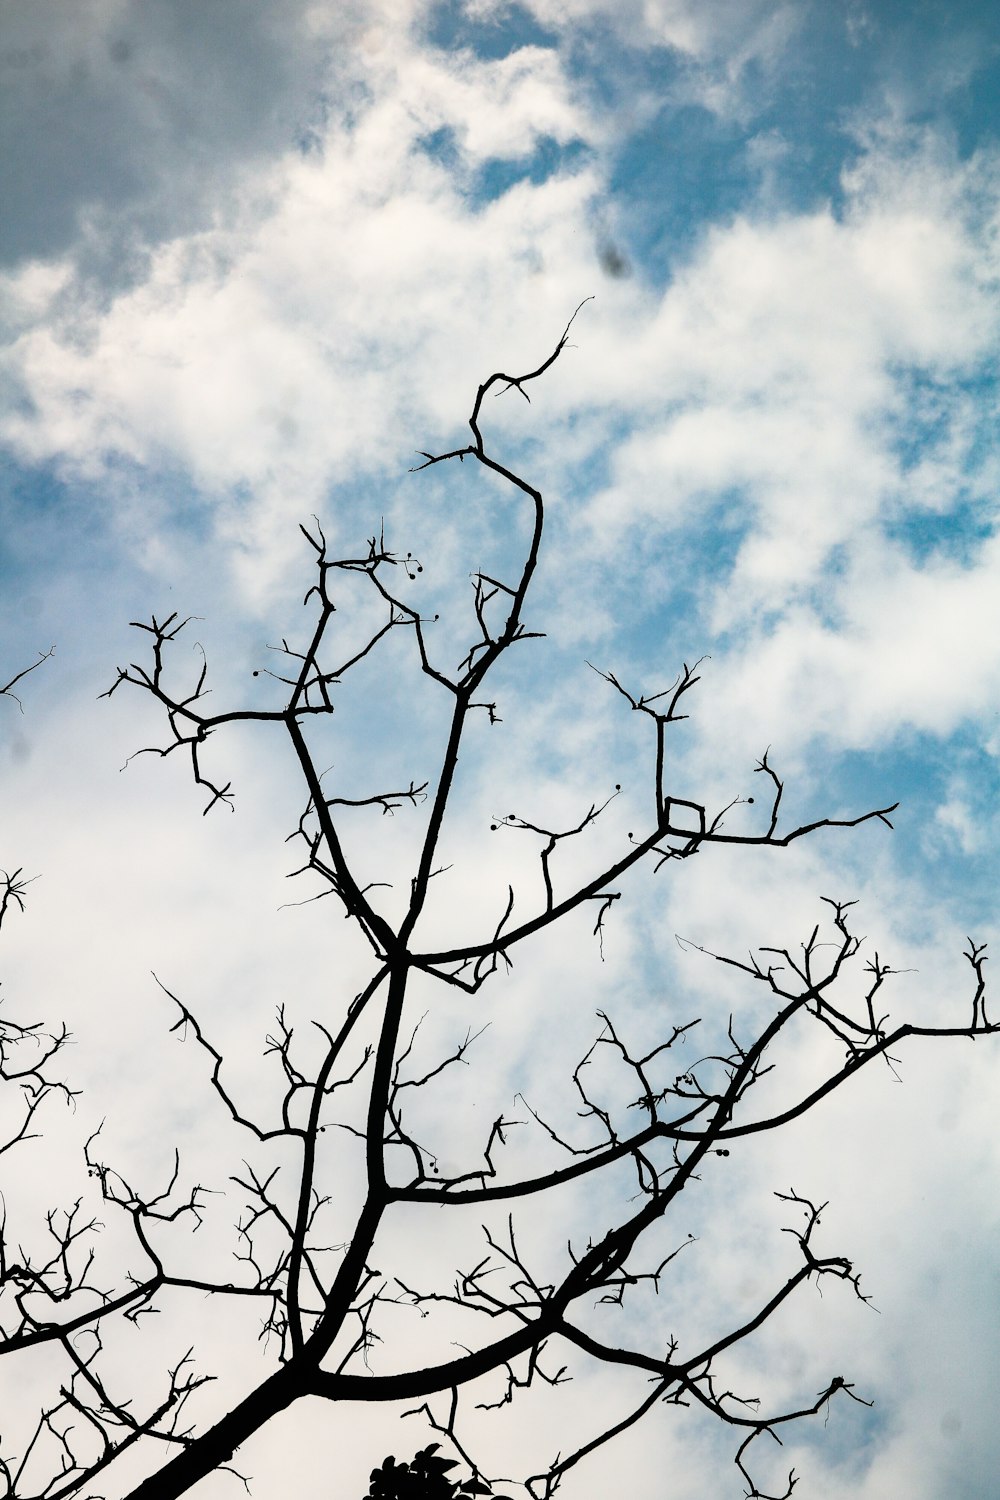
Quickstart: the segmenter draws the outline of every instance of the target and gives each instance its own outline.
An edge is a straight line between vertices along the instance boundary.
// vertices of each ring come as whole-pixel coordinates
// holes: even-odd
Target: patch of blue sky
[[[565,65],[598,111],[614,119],[617,137],[607,164],[607,196],[625,242],[618,250],[655,281],[665,281],[694,251],[709,227],[743,214],[806,212],[828,204],[835,214],[843,207],[842,175],[862,150],[855,128],[866,104],[903,81],[911,118],[948,116],[965,155],[990,134],[991,102],[1000,83],[1000,19],[970,0],[953,6],[885,4],[867,8],[812,5],[803,10],[784,65],[777,69],[751,57],[742,70],[728,109],[710,96],[698,101],[693,66],[677,51],[658,46],[629,47],[620,35],[611,36],[607,18],[584,20],[562,44]],[[449,0],[432,11],[430,41],[444,48],[468,48],[481,58],[499,58],[524,45],[553,46],[556,40],[521,6],[502,7],[485,17],[471,15],[458,0]],[[579,161],[584,148],[545,142],[529,162],[489,162],[478,175],[474,194],[486,200],[498,197],[524,176],[536,182]]]
[[[516,4],[501,7],[489,15],[470,13],[465,0],[440,0],[432,8],[428,19],[426,35],[430,44],[448,50],[468,49],[484,60],[500,59],[525,46],[553,47],[557,40],[556,34],[540,25],[528,9]]]
[[[528,181],[537,185],[557,175],[571,172],[583,164],[592,154],[584,141],[577,140],[561,143],[545,135],[538,137],[531,155],[522,158],[510,159],[490,158],[474,174],[470,190],[470,198],[475,205],[484,205],[501,197],[519,182]]]
[[[947,558],[968,569],[975,564],[981,547],[995,532],[997,526],[996,507],[981,499],[952,499],[948,510],[943,512],[911,511],[890,521],[885,528],[888,537],[902,546],[909,558],[919,566],[935,558]]]
[[[1000,399],[1000,376],[995,359],[989,359],[965,376],[951,371],[944,377],[925,369],[891,370],[900,400],[898,420],[893,424],[892,439],[894,449],[905,470],[919,460],[929,442],[941,442],[951,437],[961,421],[970,465],[997,451],[996,415]]]
[[[1000,761],[984,742],[982,727],[966,725],[945,738],[916,732],[896,736],[891,745],[822,759],[822,784],[816,783],[811,799],[822,811],[835,807],[844,815],[896,801],[900,805],[892,816],[891,853],[897,869],[910,872],[935,894],[935,906],[980,935],[995,923],[996,857],[990,810],[1000,805]]]
[[[727,488],[700,509],[693,524],[664,533],[651,530],[641,543],[641,583],[627,594],[637,608],[636,615],[621,620],[623,640],[632,636],[637,647],[683,639],[685,653],[697,647],[695,654],[728,644],[728,637],[712,631],[709,617],[718,589],[732,574],[741,546],[750,528],[747,506],[738,488]]]
[[[500,198],[518,183],[526,181],[536,185],[562,173],[575,170],[592,155],[590,149],[581,139],[562,143],[547,135],[537,136],[531,153],[514,157],[490,157],[466,177],[459,147],[453,129],[442,126],[421,138],[417,143],[419,149],[446,168],[460,181],[465,177],[464,187],[465,195],[471,206],[482,207]]]
[[[946,436],[964,405],[978,414],[979,424],[970,435],[976,439],[979,452],[987,443],[996,448],[995,414],[1000,400],[1000,363],[992,353],[967,373],[949,369],[945,375],[919,366],[902,367],[897,364],[889,367],[901,400],[901,415],[895,440],[897,450],[904,461],[918,451],[927,439]]]
[[[0,594],[6,602],[65,568],[75,570],[98,542],[103,528],[99,510],[76,481],[68,482],[60,477],[54,464],[43,462],[28,466],[20,465],[9,453],[0,453],[0,510],[4,518],[0,530]]]
[[[757,203],[764,173],[787,209],[836,198],[846,154],[856,149],[842,127],[845,111],[859,102],[865,83],[841,17],[823,8],[813,15],[805,47],[780,82],[751,61],[741,81],[741,99],[749,104],[752,129],[743,114],[731,117],[691,100],[683,57],[667,48],[630,49],[617,37],[606,47],[583,46],[581,39],[567,57],[568,68],[599,109],[613,112],[619,139],[609,164],[607,192],[628,234],[629,249],[654,276],[688,254],[709,225],[731,218]],[[441,46],[468,46],[480,56],[497,56],[524,44],[549,45],[551,40],[516,6],[495,19],[474,22],[455,3],[442,6],[431,36]],[[498,197],[518,176],[514,164],[490,165],[482,175],[480,192]],[[547,148],[534,160],[532,181],[573,159]]]
[[[30,511],[42,514],[51,514],[67,503],[73,488],[58,477],[54,464],[42,462],[26,465],[19,464],[8,450],[0,451],[0,503],[6,516],[12,511]],[[20,545],[23,540],[11,525],[5,524],[0,530],[0,564],[11,548]]]
[[[995,104],[1000,73],[1000,11],[980,0],[880,0],[856,8],[852,29],[859,55],[870,53],[877,62],[879,73],[897,95],[902,90],[912,118],[939,118],[944,111],[958,131],[963,150],[970,151],[985,133],[995,135]]]
[[[607,186],[631,253],[650,274],[665,273],[691,253],[711,224],[734,217],[753,195],[756,183],[748,160],[745,133],[699,106],[685,106],[679,110],[663,109],[652,122],[629,136],[618,152]]]
[[[996,23],[996,14],[991,7],[980,7],[994,24],[994,35],[980,57],[975,71],[951,98],[949,112],[955,130],[960,156],[967,157],[985,140],[996,140],[998,135],[997,116],[997,101],[1000,96],[1000,28]]]
[[[77,472],[61,475],[56,464],[47,462],[22,466],[8,455],[0,455],[0,490],[4,506],[26,529],[20,543],[39,549],[60,546],[60,535],[66,535],[67,545],[96,544],[114,553],[122,540],[116,533],[115,502],[128,493],[173,530],[184,532],[196,543],[208,537],[213,512],[211,500],[202,495],[181,466],[158,465],[154,472],[124,455],[106,451],[101,456],[101,475],[90,479]]]
[[[793,89],[784,91],[757,114],[750,132],[742,120],[727,118],[701,104],[666,101],[654,118],[623,140],[612,167],[608,187],[631,252],[655,280],[665,280],[694,253],[709,229],[745,214],[753,217],[814,209],[827,204],[837,213],[843,204],[842,174],[859,152],[858,145],[844,127],[844,103],[837,101],[815,115]]]
[[[838,629],[843,623],[843,592],[837,585],[839,581],[848,578],[852,564],[851,548],[845,543],[839,543],[830,548],[824,561],[822,575],[816,583],[810,586],[804,597],[816,619],[823,627],[832,630]],[[768,618],[765,612],[757,617],[765,626]]]
[[[209,592],[200,558],[210,556],[212,512],[183,473],[158,472],[154,478],[129,461],[106,465],[102,478],[61,477],[51,463],[24,468],[6,456],[0,462],[0,504],[5,522],[0,529],[0,635],[7,660],[12,653],[20,659],[57,642],[61,666],[104,678],[111,672],[128,636],[128,621],[187,607],[192,590],[163,559],[183,557],[200,586],[199,604]],[[154,534],[159,541],[150,551],[148,544]],[[162,557],[158,543],[168,544]]]
[[[1000,445],[997,440],[996,417],[999,390],[997,372],[992,367],[981,369],[969,377],[943,380],[922,370],[895,377],[901,392],[898,417],[889,420],[889,446],[898,464],[901,493],[884,523],[887,536],[903,545],[909,557],[919,564],[934,556],[947,556],[967,567],[974,562],[978,549],[996,530],[998,511],[995,480],[1000,464]],[[935,464],[939,466],[938,483],[934,483]]]

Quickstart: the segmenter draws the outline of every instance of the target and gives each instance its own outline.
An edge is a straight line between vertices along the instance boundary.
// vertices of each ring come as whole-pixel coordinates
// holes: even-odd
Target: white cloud
[[[727,711],[749,737],[767,743],[767,725],[781,725],[784,746],[791,751],[818,734],[833,746],[856,749],[884,745],[908,728],[946,737],[967,719],[990,715],[1000,693],[1000,659],[995,638],[1000,619],[1000,560],[995,543],[990,543],[970,569],[942,561],[918,568],[896,550],[875,543],[844,579],[831,583],[827,601],[837,623],[827,623],[806,607],[788,609],[774,627],[750,627],[711,678]]]
[[[105,478],[108,460],[155,468],[180,466],[200,491],[220,499],[223,530],[273,567],[277,534],[320,506],[327,485],[367,469],[396,469],[429,432],[457,424],[485,357],[505,348],[511,307],[524,306],[526,289],[538,321],[547,316],[554,336],[566,316],[566,286],[578,281],[593,248],[579,233],[596,182],[586,171],[535,188],[528,182],[479,209],[462,200],[448,169],[418,145],[439,126],[454,132],[469,171],[487,154],[521,155],[545,132],[566,141],[586,125],[556,74],[553,54],[530,48],[492,64],[420,54],[401,58],[397,49],[371,63],[376,96],[353,121],[333,120],[322,153],[284,156],[244,185],[239,208],[226,225],[174,240],[152,254],[148,277],[101,309],[63,265],[44,275],[34,266],[10,278],[23,329],[8,354],[8,370],[23,392],[23,405],[4,422],[3,436],[24,461],[55,460],[64,473]],[[43,314],[24,328],[30,308]],[[253,500],[232,498],[252,488]]]
[[[611,483],[588,504],[594,543],[684,528],[695,537],[719,495],[729,495],[723,522],[740,541],[733,565],[706,589],[713,630],[735,633],[729,658],[715,666],[745,725],[798,725],[854,746],[885,739],[907,724],[943,731],[987,707],[997,687],[996,551],[980,541],[965,568],[935,557],[919,564],[882,533],[910,508],[946,511],[968,478],[976,434],[974,397],[947,384],[985,369],[998,322],[988,224],[996,212],[996,165],[988,153],[960,166],[935,135],[869,128],[866,151],[845,178],[846,208],[721,226],[660,296],[638,284],[615,285],[580,322],[581,347],[555,369],[544,396],[548,412],[621,412],[626,433],[610,451]],[[238,546],[246,587],[266,593],[297,557],[294,524],[358,472],[404,468],[408,450],[455,428],[485,364],[507,359],[516,322],[517,360],[537,357],[537,328],[562,326],[572,288],[593,285],[590,213],[601,182],[593,168],[517,188],[481,207],[462,196],[449,169],[417,143],[442,126],[457,140],[465,171],[490,154],[523,154],[543,128],[562,140],[599,138],[549,52],[530,48],[494,63],[420,53],[404,66],[398,38],[383,45],[368,66],[375,96],[348,117],[333,113],[322,153],[283,156],[245,188],[233,222],[171,243],[154,254],[146,280],[101,310],[62,264],[9,278],[21,328],[7,362],[28,403],[6,418],[3,434],[23,459],[102,479],[109,461],[181,470],[214,507],[219,534]],[[907,468],[899,446],[912,436],[912,407],[933,426],[917,466]],[[938,392],[926,413],[912,392],[915,373]],[[975,490],[985,498],[997,464],[981,460]],[[509,401],[489,413],[504,425],[522,419]],[[136,486],[111,479],[131,508]],[[151,504],[150,546],[163,510]],[[593,447],[608,429],[602,417],[592,426]],[[560,469],[558,445],[542,461]]]
[[[989,379],[998,318],[990,236],[982,227],[996,212],[993,157],[958,167],[937,142],[907,140],[897,154],[882,148],[849,176],[846,212],[737,223],[714,232],[701,255],[668,288],[627,364],[602,361],[602,371],[626,375],[615,394],[622,401],[632,377],[638,419],[611,458],[611,483],[592,500],[588,517],[596,549],[631,531],[654,541],[662,527],[690,539],[721,526],[740,542],[732,565],[705,586],[713,630],[735,632],[723,676],[742,723],[812,726],[844,745],[882,741],[905,724],[948,732],[965,714],[981,714],[996,697],[1000,660],[997,648],[998,557],[987,535],[973,540],[964,566],[934,552],[922,561],[891,540],[890,529],[902,515],[948,511],[970,492],[990,515],[997,456],[992,445],[977,455],[982,433],[982,399],[949,383]],[[907,454],[911,445],[923,455],[911,471]],[[922,401],[919,381],[927,381],[933,394]]]

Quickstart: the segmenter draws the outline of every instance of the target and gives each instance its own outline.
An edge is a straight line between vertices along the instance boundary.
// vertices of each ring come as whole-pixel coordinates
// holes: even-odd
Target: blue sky
[[[600,977],[572,966],[574,987],[617,988],[640,1015],[659,975],[709,1005],[717,976],[679,963],[675,931],[719,949],[806,935],[822,895],[859,896],[873,944],[902,970],[900,1006],[965,1005],[964,935],[995,942],[1000,724],[997,353],[1000,324],[1000,16],[991,5],[841,0],[448,0],[222,0],[208,8],[192,0],[5,0],[0,48],[0,275],[5,399],[0,416],[0,676],[56,644],[56,656],[24,686],[24,713],[0,700],[3,862],[41,873],[27,918],[6,937],[8,1002],[66,1016],[80,1040],[75,1059],[126,1155],[153,1152],[166,1124],[123,1078],[164,1031],[149,968],[187,983],[251,1057],[289,963],[306,968],[334,937],[276,926],[293,796],[272,746],[233,745],[247,791],[234,818],[207,820],[177,768],[123,760],[157,728],[144,704],[97,700],[132,650],[127,623],[154,610],[195,615],[219,697],[266,690],[248,674],[298,621],[307,566],[297,525],[315,514],[346,549],[379,527],[425,563],[417,588],[457,631],[471,569],[516,552],[519,521],[471,475],[407,473],[415,452],[459,442],[476,385],[489,371],[537,364],[583,299],[570,347],[527,406],[508,395],[487,412],[495,442],[549,497],[549,541],[534,608],[548,640],[509,682],[500,767],[477,749],[453,838],[472,869],[459,914],[485,911],[509,844],[478,853],[479,817],[497,779],[519,812],[584,805],[618,780],[639,806],[648,746],[586,661],[647,690],[669,684],[682,661],[708,656],[693,717],[676,738],[677,781],[712,802],[753,793],[753,764],[769,744],[797,815],[842,814],[900,798],[896,830],[822,839],[767,869],[700,860],[672,887],[639,887]],[[748,1211],[791,1173],[818,1176],[885,1310],[878,1326],[816,1326],[836,1358],[864,1375],[885,1416],[802,1440],[803,1494],[977,1498],[1000,1465],[991,1410],[996,1368],[998,1158],[990,1109],[1000,1060],[980,1046],[913,1072],[750,1167],[738,1191]],[[390,691],[344,715],[337,762],[415,774],[434,757],[434,702],[407,693],[407,659],[391,657]],[[636,1439],[636,1473],[672,1464],[679,1497],[740,1492],[723,1443],[680,1424]],[[719,1236],[689,1294],[707,1306],[728,1273],[726,1183],[705,1188]],[[164,1109],[197,1153],[205,1101],[167,1070]],[[815,1332],[809,1319],[777,1339],[767,1358],[799,1369]],[[926,1375],[927,1343],[955,1349],[945,1386]],[[254,1451],[263,1495],[280,1471],[279,1444]],[[551,954],[523,1004],[568,982]],[[352,1433],[352,1461],[367,1474],[368,1434]],[[298,1493],[327,1493],[303,1458]],[[524,1057],[507,1041],[510,1079]]]

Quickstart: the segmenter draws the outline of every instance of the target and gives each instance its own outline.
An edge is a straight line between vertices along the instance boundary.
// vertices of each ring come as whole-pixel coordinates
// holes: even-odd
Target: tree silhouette
[[[885,994],[893,970],[877,956],[864,960],[849,901],[832,900],[800,949],[765,947],[743,958],[701,950],[736,972],[769,1003],[763,1025],[734,1018],[700,1051],[700,1018],[668,1014],[652,1046],[629,1041],[629,1019],[599,1013],[600,1030],[570,1076],[577,1120],[565,1125],[555,1102],[517,1098],[480,1130],[473,1117],[452,1119],[445,1161],[425,1102],[475,1056],[478,998],[559,923],[577,944],[584,914],[598,963],[606,922],[639,866],[670,873],[719,846],[778,851],[819,831],[889,823],[892,806],[789,826],[782,819],[783,782],[765,754],[754,769],[768,794],[748,811],[712,807],[676,783],[668,749],[700,677],[686,664],[667,690],[642,691],[602,668],[604,685],[651,729],[645,824],[631,831],[609,826],[619,788],[606,787],[566,825],[542,811],[494,815],[491,832],[532,850],[533,880],[515,872],[485,928],[469,931],[459,913],[445,942],[429,922],[459,770],[471,736],[500,735],[502,675],[543,632],[526,614],[546,523],[542,492],[485,446],[484,400],[509,391],[525,397],[567,348],[569,325],[550,354],[527,374],[492,373],[477,390],[469,442],[423,458],[413,473],[459,464],[486,471],[528,514],[528,539],[518,563],[474,573],[470,632],[450,665],[450,638],[411,601],[420,565],[375,535],[353,555],[334,555],[318,522],[302,529],[314,568],[301,643],[283,641],[251,704],[209,710],[206,663],[178,686],[174,649],[189,622],[174,614],[135,623],[148,654],[119,671],[108,695],[135,688],[163,709],[166,739],[145,753],[186,757],[209,811],[234,801],[207,748],[236,726],[282,737],[302,786],[302,813],[290,835],[311,900],[326,895],[369,955],[369,977],[359,990],[334,995],[305,1040],[284,1008],[265,1044],[281,1082],[276,1108],[250,1106],[228,1075],[225,1059],[187,999],[162,986],[177,1011],[174,1029],[203,1059],[218,1110],[247,1138],[229,1247],[210,1243],[193,1274],[191,1256],[174,1258],[180,1232],[200,1225],[208,1191],[177,1166],[166,1186],[144,1188],[105,1163],[98,1135],[86,1142],[84,1164],[99,1201],[49,1213],[45,1249],[4,1222],[0,1264],[0,1350],[8,1359],[46,1351],[50,1394],[31,1429],[15,1438],[4,1425],[0,1463],[4,1500],[81,1497],[130,1450],[140,1454],[148,1475],[129,1490],[131,1500],[172,1500],[232,1461],[241,1444],[301,1399],[319,1398],[339,1407],[409,1402],[469,1468],[472,1478],[459,1486],[433,1443],[407,1465],[390,1458],[372,1474],[372,1496],[483,1494],[522,1482],[535,1500],[554,1495],[567,1472],[658,1407],[698,1407],[733,1429],[737,1465],[749,1497],[766,1498],[752,1472],[754,1443],[856,1391],[838,1374],[792,1406],[763,1411],[727,1385],[726,1356],[752,1347],[755,1334],[807,1284],[841,1284],[865,1301],[853,1262],[819,1243],[822,1205],[793,1189],[781,1192],[794,1260],[775,1267],[767,1294],[726,1328],[663,1336],[654,1317],[623,1315],[669,1282],[690,1239],[677,1224],[676,1204],[692,1182],[754,1135],[784,1128],[904,1045],[995,1032],[985,1012],[984,948],[971,942],[972,1003],[930,1025],[890,1016]],[[353,682],[403,639],[442,719],[440,759],[431,774],[372,789],[328,773],[327,724]],[[632,1404],[534,1473],[490,1479],[469,1453],[467,1408],[506,1406],[534,1387],[563,1385],[573,1365],[632,1379]],[[225,1413],[207,1415],[192,1347],[205,1296],[224,1300],[262,1326],[265,1354]],[[50,1071],[66,1036],[6,1021],[0,1042],[0,1074],[24,1106],[3,1151],[26,1150],[48,1096],[67,1092]],[[179,1352],[157,1383],[122,1368],[121,1326],[138,1325],[169,1296]],[[399,813],[416,829],[406,887],[390,893],[365,868],[364,819]],[[816,1034],[824,1044],[822,1075],[757,1109],[758,1086],[779,1063],[780,1044]],[[420,1018],[440,995],[469,1004],[469,1027],[450,1046],[422,1049]],[[115,1285],[93,1272],[94,1241],[112,1215],[133,1240]],[[414,1224],[434,1223],[434,1255],[409,1264]],[[482,1222],[482,1250],[464,1260],[468,1239],[440,1227]],[[0,917],[23,900],[20,872],[7,879]],[[395,1331],[407,1315],[421,1326],[420,1347]],[[532,1224],[552,1228],[548,1249],[528,1246]],[[362,1182],[355,1204],[341,1189],[353,1172]]]

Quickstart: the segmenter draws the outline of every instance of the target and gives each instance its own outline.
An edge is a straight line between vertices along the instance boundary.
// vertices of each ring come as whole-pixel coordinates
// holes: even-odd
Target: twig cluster
[[[418,939],[469,720],[479,709],[501,722],[486,679],[507,651],[541,635],[525,623],[525,606],[541,548],[545,512],[541,491],[486,450],[480,421],[486,395],[527,391],[566,349],[572,318],[550,356],[527,374],[494,373],[479,387],[470,419],[471,442],[440,454],[424,453],[417,470],[468,459],[499,478],[529,507],[531,534],[516,575],[473,574],[474,637],[453,669],[439,658],[432,626],[395,585],[420,571],[415,558],[390,551],[381,532],[353,557],[332,557],[320,523],[302,529],[316,573],[304,601],[310,621],[302,646],[282,639],[271,669],[275,706],[209,711],[206,661],[186,688],[176,686],[173,649],[189,621],[175,614],[136,623],[151,657],[120,669],[108,695],[130,686],[154,698],[166,716],[166,741],[136,753],[187,756],[208,811],[234,802],[233,784],[209,766],[207,742],[230,725],[251,723],[288,738],[303,784],[303,811],[289,838],[303,853],[298,870],[358,929],[372,957],[369,981],[303,1043],[284,1008],[265,1044],[282,1086],[270,1113],[249,1107],[227,1082],[225,1060],[187,1003],[162,984],[178,1013],[173,1030],[205,1056],[218,1106],[247,1139],[247,1160],[226,1189],[240,1200],[227,1276],[197,1278],[171,1270],[167,1247],[179,1226],[198,1231],[208,1189],[184,1185],[180,1158],[160,1191],[145,1192],[104,1163],[92,1136],[84,1157],[101,1209],[127,1226],[142,1266],[112,1286],[96,1270],[97,1215],[80,1203],[47,1219],[48,1248],[31,1258],[16,1248],[4,1222],[0,1244],[0,1355],[48,1344],[61,1362],[56,1391],[31,1434],[16,1444],[3,1432],[0,1500],[56,1500],[81,1493],[128,1448],[144,1444],[152,1471],[130,1500],[170,1500],[231,1461],[237,1448],[273,1416],[306,1395],[339,1403],[409,1401],[471,1468],[480,1494],[491,1485],[465,1447],[459,1408],[509,1405],[538,1382],[559,1387],[583,1361],[631,1373],[643,1391],[630,1412],[522,1481],[535,1500],[548,1500],[582,1460],[658,1407],[703,1407],[739,1435],[736,1463],[751,1500],[788,1500],[796,1475],[777,1498],[760,1489],[748,1466],[754,1444],[855,1389],[838,1375],[795,1409],[768,1411],[724,1385],[724,1356],[746,1344],[805,1283],[840,1281],[866,1301],[851,1261],[817,1247],[823,1205],[793,1190],[777,1194],[790,1209],[797,1262],[738,1326],[691,1345],[679,1334],[659,1343],[650,1318],[646,1343],[606,1342],[587,1329],[587,1309],[661,1291],[689,1238],[652,1249],[685,1187],[745,1137],[787,1125],[879,1059],[892,1068],[903,1042],[989,1034],[983,946],[969,943],[975,988],[970,1014],[936,1026],[891,1021],[883,993],[895,971],[875,954],[861,1002],[842,998],[843,978],[862,952],[847,902],[836,901],[799,950],[763,948],[743,959],[710,954],[770,994],[772,1016],[751,1036],[731,1017],[722,1046],[688,1060],[702,1019],[670,1018],[655,1046],[636,1052],[610,1015],[571,1075],[579,1125],[568,1131],[547,1107],[518,1096],[474,1138],[456,1132],[448,1171],[413,1119],[412,1102],[475,1057],[478,1024],[428,1064],[420,1061],[418,1000],[432,981],[473,997],[527,940],[589,907],[598,943],[630,873],[644,861],[661,870],[721,844],[778,849],[819,830],[889,822],[893,807],[784,827],[781,781],[765,754],[755,768],[769,786],[769,804],[752,831],[728,832],[725,814],[677,790],[668,751],[702,664],[685,665],[667,690],[638,694],[607,670],[600,677],[653,727],[648,826],[628,835],[609,862],[584,872],[565,846],[592,828],[621,790],[598,797],[567,828],[508,812],[492,826],[537,842],[540,890],[510,886],[487,931],[458,932],[449,947],[427,948]],[[416,665],[446,704],[444,747],[435,775],[384,788],[343,784],[320,771],[311,727],[335,712],[344,680],[399,631],[413,639]],[[204,1381],[187,1347],[143,1407],[109,1357],[108,1329],[155,1312],[167,1291],[198,1306],[206,1295],[238,1299],[256,1309],[263,1345],[261,1376],[224,1417],[206,1425],[188,1414]],[[438,1216],[487,1206],[505,1217],[503,1229],[486,1223],[483,1256],[433,1286],[378,1269],[396,1211],[422,1205]],[[515,1213],[599,1178],[626,1185],[614,1217],[543,1270],[523,1248]],[[357,811],[422,819],[403,912],[393,918],[350,856],[344,819]],[[0,1154],[29,1141],[48,1095],[73,1096],[49,1071],[68,1037],[5,1021],[0,1029],[0,1078],[22,1101],[21,1115]],[[778,1042],[814,1026],[833,1042],[836,1060],[821,1081],[775,1110],[756,1110],[757,1085],[775,1069]],[[428,1365],[395,1364],[384,1321],[407,1312],[463,1327],[462,1352]],[[361,587],[374,601],[379,619],[362,644],[338,651],[337,610],[342,590]],[[340,1141],[363,1159],[364,1193],[345,1226],[329,1143]],[[609,1062],[627,1082],[627,1109],[604,1097],[595,1064]],[[509,1143],[535,1131],[545,1165],[523,1174]],[[25,881],[18,870],[0,888],[0,919],[23,904]],[[605,1216],[612,1194],[594,1194]]]

